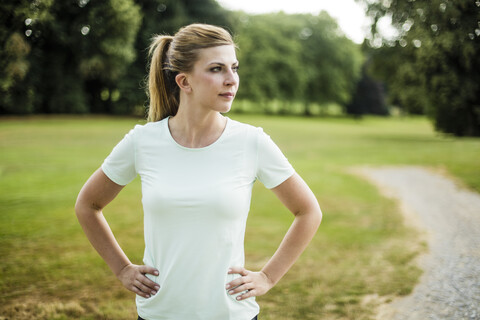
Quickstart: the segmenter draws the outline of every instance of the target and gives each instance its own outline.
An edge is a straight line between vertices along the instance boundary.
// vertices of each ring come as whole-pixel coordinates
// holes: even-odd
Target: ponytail
[[[148,81],[148,89],[150,101],[150,104],[148,112],[148,121],[152,122],[159,121],[169,116],[174,116],[178,110],[178,99],[179,90],[175,82],[175,77],[177,73],[169,67],[168,57],[167,53],[173,38],[172,36],[160,36],[155,36],[150,47],[149,52],[151,59]]]

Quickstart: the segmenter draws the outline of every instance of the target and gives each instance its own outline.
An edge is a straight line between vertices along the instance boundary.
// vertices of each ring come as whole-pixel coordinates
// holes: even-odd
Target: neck
[[[222,134],[225,128],[226,120],[220,113],[215,111],[201,112],[197,109],[193,108],[189,108],[184,105],[180,105],[177,114],[169,119],[169,128],[172,136],[176,142],[183,146],[191,148],[199,148],[207,146],[215,142]]]

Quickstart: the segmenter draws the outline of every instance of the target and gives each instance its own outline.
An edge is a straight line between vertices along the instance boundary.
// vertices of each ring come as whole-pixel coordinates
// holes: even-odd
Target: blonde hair
[[[162,35],[158,35],[153,38],[150,46],[149,53],[151,58],[150,67],[148,78],[148,93],[150,101],[148,113],[148,121],[151,122],[159,121],[169,116],[173,116],[177,113],[179,104],[179,89],[175,81],[176,75],[180,72],[188,72],[192,70],[194,65],[198,58],[198,50],[201,49],[225,45],[235,45],[231,35],[224,28],[206,24],[191,24],[180,29],[174,36]]]

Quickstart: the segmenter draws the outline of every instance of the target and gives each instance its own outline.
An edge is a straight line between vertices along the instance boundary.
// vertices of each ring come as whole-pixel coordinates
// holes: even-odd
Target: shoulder
[[[240,122],[236,120],[233,120],[229,118],[229,124],[230,128],[229,129],[231,133],[237,134],[241,134],[251,136],[257,136],[262,134],[263,132],[263,128],[254,126],[246,123]]]
[[[165,124],[167,119],[165,119],[155,122],[148,122],[144,124],[139,124],[135,125],[133,129],[130,130],[129,134],[136,137],[149,137],[156,134],[157,133],[161,132],[162,129]]]
[[[264,131],[262,127],[257,127],[250,124],[243,123],[229,118],[230,123],[229,124],[229,136],[237,143],[245,143],[251,146],[256,150],[267,141],[271,139]]]

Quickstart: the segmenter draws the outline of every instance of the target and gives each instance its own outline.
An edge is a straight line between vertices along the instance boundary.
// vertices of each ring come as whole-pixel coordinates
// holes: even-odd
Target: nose
[[[225,78],[224,83],[227,86],[231,86],[238,85],[239,79],[238,73],[237,73],[232,70],[228,70]]]

